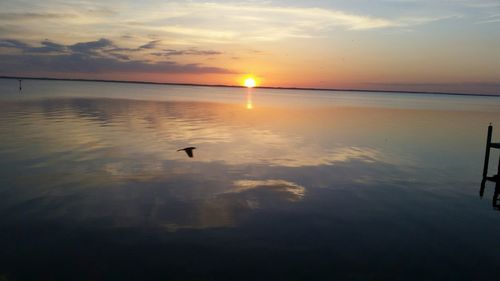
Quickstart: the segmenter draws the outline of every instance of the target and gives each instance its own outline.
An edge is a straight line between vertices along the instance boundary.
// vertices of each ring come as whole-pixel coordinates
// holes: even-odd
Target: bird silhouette
[[[176,150],[179,151],[185,151],[187,155],[191,158],[193,157],[193,150],[197,148],[195,147],[187,147],[185,148]]]

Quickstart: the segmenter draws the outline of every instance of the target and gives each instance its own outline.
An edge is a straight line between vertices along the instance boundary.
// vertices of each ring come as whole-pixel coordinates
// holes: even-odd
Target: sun
[[[252,88],[256,86],[256,81],[253,77],[249,77],[245,79],[244,82],[245,87]]]

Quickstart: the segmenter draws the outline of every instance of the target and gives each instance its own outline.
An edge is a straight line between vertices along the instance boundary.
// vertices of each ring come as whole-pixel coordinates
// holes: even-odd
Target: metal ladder
[[[492,135],[492,127],[491,122],[488,128],[485,158],[483,170],[483,176],[481,184],[480,195],[482,199],[484,193],[486,181],[491,181],[496,183],[495,188],[493,199],[493,207],[500,209],[499,196],[500,198],[500,158],[499,161],[497,170],[497,174],[492,176],[488,176],[488,169],[490,153],[490,149],[500,149],[500,143],[494,143],[491,141]]]

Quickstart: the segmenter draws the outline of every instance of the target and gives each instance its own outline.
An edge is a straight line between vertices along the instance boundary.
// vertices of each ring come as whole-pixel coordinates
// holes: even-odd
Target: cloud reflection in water
[[[239,180],[234,182],[235,188],[227,193],[243,193],[251,191],[260,190],[264,190],[276,193],[284,194],[284,198],[289,201],[297,201],[303,198],[305,193],[305,188],[295,183],[284,180]]]

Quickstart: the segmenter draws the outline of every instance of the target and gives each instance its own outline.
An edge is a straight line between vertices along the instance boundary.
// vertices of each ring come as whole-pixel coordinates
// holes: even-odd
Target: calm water
[[[494,140],[500,140],[500,97],[451,96],[381,93],[290,91],[223,88],[25,80],[20,94],[15,80],[0,80],[0,280],[497,280],[500,273],[500,214],[491,204],[494,187],[490,182],[481,201],[478,195],[482,172],[486,131],[489,122],[495,123]],[[194,158],[175,150],[195,145]],[[499,155],[496,151],[491,156],[490,175],[495,171]]]

